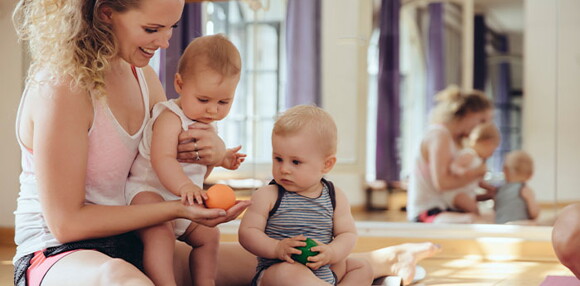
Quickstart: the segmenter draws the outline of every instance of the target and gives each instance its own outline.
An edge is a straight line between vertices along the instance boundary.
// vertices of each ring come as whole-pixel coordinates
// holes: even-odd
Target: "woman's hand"
[[[226,150],[224,142],[222,140],[217,134],[213,126],[205,123],[197,122],[189,126],[189,129],[180,133],[179,138],[179,144],[177,148],[177,157],[178,161],[186,163],[196,163],[204,165],[216,165],[222,162],[225,156]]]
[[[209,227],[213,227],[219,224],[230,221],[237,218],[250,204],[250,201],[246,200],[241,201],[237,201],[235,205],[230,208],[226,211],[219,209],[209,209],[199,205],[185,206],[180,203],[181,206],[184,207],[184,212],[181,217],[189,219],[195,222]]]

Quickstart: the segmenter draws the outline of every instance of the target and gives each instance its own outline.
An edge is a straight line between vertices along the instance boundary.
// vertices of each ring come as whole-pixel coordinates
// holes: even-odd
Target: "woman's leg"
[[[374,279],[384,276],[393,275],[401,276],[408,284],[413,278],[416,264],[421,260],[432,256],[440,251],[440,247],[430,242],[423,243],[409,243],[387,247],[367,252],[349,254],[349,258],[365,259],[371,266]],[[256,257],[247,251],[238,242],[226,242],[220,244],[218,255],[218,273],[216,285],[233,286],[249,285],[256,271],[257,261]]]
[[[363,259],[369,262],[372,268],[373,278],[378,278],[384,276],[389,276],[393,275],[402,277],[406,286],[408,284],[413,280],[416,264],[423,259],[433,256],[441,250],[439,246],[430,242],[426,242],[422,243],[408,243],[382,248],[368,252],[356,253],[351,254],[348,258],[354,258]]]
[[[117,285],[133,285],[137,286],[141,285],[145,286],[154,284],[141,271],[126,261],[119,259],[115,259],[97,251],[90,250],[77,251],[65,256],[53,265],[44,277],[42,284],[44,286],[49,286],[53,285],[57,286],[80,285],[94,286]]]
[[[223,242],[219,244],[218,259],[218,273],[216,283],[216,285],[235,286],[250,285],[251,281],[256,273],[257,261],[257,257],[246,250],[237,242]]]

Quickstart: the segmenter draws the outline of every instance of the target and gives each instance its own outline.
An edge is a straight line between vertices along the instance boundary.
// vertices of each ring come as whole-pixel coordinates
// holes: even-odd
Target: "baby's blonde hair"
[[[236,76],[240,74],[241,70],[241,58],[238,50],[233,43],[220,33],[216,35],[212,35],[199,37],[190,42],[180,59],[178,66],[178,71],[184,79],[194,75],[203,68],[208,68],[224,77]]]
[[[486,111],[492,107],[491,101],[480,91],[475,90],[467,91],[463,91],[454,85],[452,85],[436,94],[436,100],[437,103],[432,112],[431,117],[431,121],[435,123],[443,123],[458,120],[470,113]]]
[[[28,71],[27,81],[30,82],[33,76],[41,69],[49,71],[55,80],[71,79],[72,86],[87,90],[95,90],[95,94],[100,95],[105,94],[104,72],[109,66],[109,61],[117,53],[117,44],[111,27],[102,21],[98,16],[98,12],[104,5],[118,12],[123,12],[138,8],[142,0],[19,0],[13,14],[13,22],[20,40],[28,43],[31,60],[31,65]]]
[[[308,128],[314,131],[321,148],[326,151],[326,155],[332,155],[336,154],[337,146],[337,127],[331,115],[319,107],[308,105],[297,105],[287,110],[278,117],[274,125],[272,135],[286,136],[295,134],[303,130]]]
[[[533,160],[530,155],[526,152],[521,150],[516,150],[518,151],[513,151],[507,154],[505,158],[504,165],[507,171],[518,176],[524,177],[528,179],[532,176],[534,168]]]
[[[469,140],[474,143],[479,143],[487,141],[495,141],[499,142],[500,138],[500,134],[498,129],[495,124],[490,122],[479,124],[471,131],[469,136]]]

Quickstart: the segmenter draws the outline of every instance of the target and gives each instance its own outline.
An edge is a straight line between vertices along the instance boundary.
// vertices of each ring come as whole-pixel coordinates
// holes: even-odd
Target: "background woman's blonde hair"
[[[337,144],[337,127],[332,117],[325,111],[319,107],[308,105],[297,105],[283,112],[277,119],[274,125],[272,135],[286,136],[295,134],[305,129],[310,128],[316,135],[321,147],[325,150],[327,150],[327,155],[332,155],[336,154]]]
[[[111,28],[98,17],[98,12],[103,6],[107,6],[118,12],[123,12],[137,8],[143,0],[19,0],[13,14],[13,20],[19,39],[28,43],[31,60],[27,81],[31,81],[34,75],[41,69],[50,72],[51,76],[57,80],[70,79],[72,84],[76,87],[88,90],[95,90],[98,95],[104,95],[104,71],[108,68],[110,59],[116,54],[117,44]]]
[[[208,68],[218,73],[223,77],[227,77],[239,75],[241,71],[241,58],[238,50],[232,42],[220,33],[216,35],[212,35],[199,37],[190,42],[180,59],[177,70],[181,74],[182,78],[188,78],[188,76],[193,75],[200,69]]]
[[[486,111],[492,107],[491,101],[480,91],[475,90],[467,91],[463,91],[454,85],[452,85],[436,94],[436,101],[437,103],[431,114],[431,122],[438,123],[442,123],[460,119],[470,113]]]

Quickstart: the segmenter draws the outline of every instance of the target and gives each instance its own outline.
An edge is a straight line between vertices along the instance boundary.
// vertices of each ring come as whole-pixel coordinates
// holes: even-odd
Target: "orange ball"
[[[212,186],[207,190],[207,194],[208,198],[205,202],[206,207],[211,208],[218,208],[226,210],[233,206],[236,200],[235,194],[232,188],[226,185],[221,184],[217,184]]]

